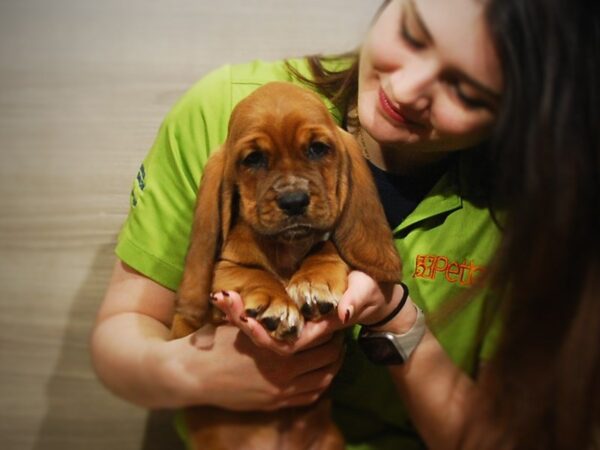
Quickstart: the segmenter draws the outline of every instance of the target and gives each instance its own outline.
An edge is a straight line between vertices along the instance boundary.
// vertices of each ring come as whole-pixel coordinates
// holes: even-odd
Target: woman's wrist
[[[403,308],[407,301],[409,293],[408,287],[404,283],[400,282],[400,283],[394,285],[390,294],[390,299],[389,304],[392,305],[396,304],[391,311],[388,311],[386,315],[382,318],[375,322],[363,323],[361,324],[373,329],[377,329],[381,327],[392,320]],[[397,294],[398,288],[401,288],[402,293],[399,299],[396,298]]]
[[[392,294],[392,299],[390,303],[396,305],[402,303],[402,298],[407,297],[402,307],[393,317],[381,324],[377,323],[369,328],[376,331],[385,331],[397,334],[401,334],[405,333],[411,329],[415,322],[417,317],[417,311],[413,302],[408,294],[407,287],[403,284],[395,284]]]
[[[391,320],[385,324],[379,327],[371,328],[376,331],[385,331],[397,334],[403,334],[409,331],[415,323],[417,318],[417,310],[415,305],[409,297],[402,310]]]

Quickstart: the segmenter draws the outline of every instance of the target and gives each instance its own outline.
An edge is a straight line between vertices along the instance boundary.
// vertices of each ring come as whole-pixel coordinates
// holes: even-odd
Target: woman
[[[324,61],[310,70],[305,61],[234,66],[212,73],[186,94],[169,115],[133,186],[132,209],[117,246],[118,262],[94,332],[92,350],[98,376],[117,394],[147,407],[177,407],[204,403],[237,410],[272,409],[310,403],[323,393],[342,364],[342,342],[335,330],[351,323],[373,324],[387,318],[376,330],[401,334],[414,326],[418,305],[430,319],[429,328],[402,366],[372,366],[349,338],[343,367],[332,386],[336,418],[351,448],[421,448],[418,434],[431,448],[586,448],[598,418],[599,331],[598,142],[598,6],[556,1],[395,0],[384,3],[361,49],[358,64],[353,57]],[[332,114],[357,137],[371,166],[404,263],[404,279],[412,295],[405,306],[390,318],[405,290],[400,286],[380,288],[364,274],[353,271],[336,319],[307,325],[299,341],[290,347],[271,341],[255,321],[240,322],[241,304],[235,293],[219,297],[218,305],[228,311],[234,325],[201,332],[201,338],[168,341],[174,298],[183,265],[196,189],[207,154],[222,142],[232,105],[260,84],[276,79],[314,81],[313,87],[330,96]],[[493,258],[500,237],[492,211],[498,212],[504,230],[498,256]]]

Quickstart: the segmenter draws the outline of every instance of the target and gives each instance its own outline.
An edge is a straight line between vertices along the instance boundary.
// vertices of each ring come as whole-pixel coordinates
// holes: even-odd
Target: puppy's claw
[[[283,333],[281,337],[284,340],[293,340],[297,339],[299,335],[298,329],[299,328],[295,326],[291,326],[288,330]]]
[[[245,310],[245,316],[257,320],[274,339],[288,341],[297,339],[302,329],[304,320],[296,304],[283,292],[276,296],[264,291],[250,291],[244,296],[244,300],[247,307]]]
[[[264,309],[265,308],[248,308],[250,309],[246,309],[245,312],[246,316],[252,318],[257,318],[261,313]]]
[[[259,320],[273,338],[280,340],[294,340],[298,338],[303,326],[303,318],[294,304],[280,304],[278,305],[271,305],[263,314]]]
[[[313,309],[310,303],[309,302],[305,302],[301,307],[301,312],[304,317],[309,320],[313,317]]]
[[[273,332],[277,329],[280,323],[281,322],[279,318],[273,317],[265,317],[260,320],[260,322],[268,331]]]
[[[304,317],[308,320],[317,320],[333,311],[337,306],[338,302],[341,297],[342,293],[333,292],[330,288],[328,284],[311,283],[310,281],[299,281],[301,282],[292,283],[287,287],[287,291],[291,298],[295,301]]]
[[[320,315],[325,315],[329,313],[333,310],[334,306],[334,304],[333,303],[325,302],[317,302],[317,308],[319,311]]]

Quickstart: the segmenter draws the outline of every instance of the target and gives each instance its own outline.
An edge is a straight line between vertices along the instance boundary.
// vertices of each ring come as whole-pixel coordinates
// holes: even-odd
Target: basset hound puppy
[[[226,142],[208,159],[200,185],[191,237],[183,278],[178,293],[172,328],[172,337],[182,337],[194,332],[207,323],[220,324],[224,315],[210,303],[211,292],[236,291],[241,295],[247,315],[259,321],[275,339],[294,340],[300,335],[305,320],[315,320],[333,311],[347,286],[347,276],[351,269],[363,271],[379,282],[397,282],[401,275],[401,264],[369,169],[353,136],[338,127],[321,99],[313,92],[290,83],[272,82],[259,88],[239,103],[232,112]],[[329,403],[324,399],[309,407],[269,412],[238,413],[207,407],[190,408],[185,412],[196,449],[275,449],[284,440],[287,449],[306,448],[306,436],[314,435],[309,448],[344,449],[343,438],[329,417]],[[304,425],[295,428],[296,419]]]

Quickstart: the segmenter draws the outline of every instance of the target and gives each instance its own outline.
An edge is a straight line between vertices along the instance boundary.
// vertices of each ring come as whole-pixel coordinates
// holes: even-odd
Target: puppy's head
[[[199,190],[191,242],[186,262],[182,298],[207,296],[210,291],[214,264],[232,227],[242,219],[258,233],[286,242],[319,238],[328,231],[342,258],[352,267],[365,272],[378,281],[397,281],[400,277],[401,264],[368,167],[354,138],[336,125],[324,104],[314,93],[288,83],[269,83],[258,89],[235,107],[230,120],[228,137],[222,148],[213,154],[207,163]]]
[[[270,83],[260,88],[237,105],[230,120],[229,135],[225,145],[227,156],[226,179],[234,180],[236,193],[239,197],[238,210],[239,218],[245,221],[258,233],[287,241],[301,239],[331,230],[340,212],[340,192],[338,182],[341,176],[345,147],[341,134],[326,107],[318,97],[311,92],[288,83]]]

